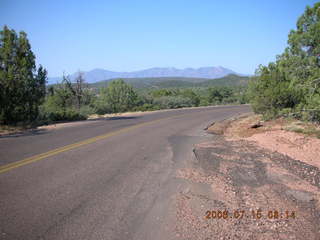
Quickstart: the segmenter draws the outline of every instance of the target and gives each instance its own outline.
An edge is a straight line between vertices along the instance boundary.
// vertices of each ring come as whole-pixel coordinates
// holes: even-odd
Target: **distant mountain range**
[[[239,74],[229,69],[219,66],[217,67],[212,67],[190,68],[181,69],[173,68],[152,68],[139,71],[127,72],[118,72],[101,69],[94,69],[90,71],[84,73],[84,77],[88,83],[93,83],[105,80],[113,79],[118,78],[137,78],[174,77],[202,78],[211,79],[220,78],[232,74],[242,75],[244,74]],[[53,78],[49,78],[48,81],[49,84],[53,84],[61,81],[62,77],[55,77]],[[77,73],[75,73],[69,76],[72,81],[76,77]]]

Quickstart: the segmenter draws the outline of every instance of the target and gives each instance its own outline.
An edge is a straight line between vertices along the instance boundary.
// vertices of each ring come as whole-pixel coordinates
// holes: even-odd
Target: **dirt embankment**
[[[252,115],[233,120],[228,120],[213,124],[207,131],[215,134],[212,141],[196,145],[194,151],[196,162],[193,167],[177,170],[177,177],[189,182],[189,187],[184,191],[179,193],[176,198],[177,218],[176,235],[182,239],[301,239],[320,239],[320,179],[319,158],[317,154],[320,144],[319,139],[315,138],[317,126],[281,119],[273,121],[263,122],[260,116]],[[298,128],[309,134],[296,133]]]
[[[317,124],[306,123],[295,120],[287,120],[282,118],[270,121],[262,121],[260,115],[252,115],[250,116],[245,116],[235,120],[227,120],[211,125],[213,126],[207,130],[211,132],[225,135],[230,140],[241,140],[251,141],[263,148],[286,155],[292,158],[320,168],[320,128]]]

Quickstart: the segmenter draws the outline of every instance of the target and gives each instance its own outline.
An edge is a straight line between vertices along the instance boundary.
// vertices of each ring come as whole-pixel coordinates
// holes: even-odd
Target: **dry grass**
[[[291,132],[300,133],[308,136],[320,138],[320,128],[318,125],[309,123],[299,122],[294,122],[284,128],[283,129]]]

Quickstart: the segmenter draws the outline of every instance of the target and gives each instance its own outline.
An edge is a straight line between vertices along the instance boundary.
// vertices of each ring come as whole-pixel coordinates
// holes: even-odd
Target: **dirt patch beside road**
[[[209,132],[221,133],[219,135],[215,135],[213,141],[200,144],[195,146],[194,153],[197,160],[192,167],[177,170],[177,178],[183,179],[189,183],[189,187],[176,196],[177,221],[176,234],[183,239],[316,239],[320,239],[320,179],[319,160],[316,155],[320,145],[320,140],[312,137],[285,130],[292,122],[281,119],[270,122],[262,122],[260,116],[253,115],[241,117],[238,119],[221,122],[208,128]]]
[[[283,130],[276,130],[278,131],[267,132],[254,135],[246,139],[250,141],[255,141],[259,146],[290,156],[290,157],[320,168],[320,158],[319,160],[320,152],[320,139],[310,138],[312,137],[306,137],[301,134],[293,133],[295,132],[290,132]]]
[[[242,118],[229,122],[229,126],[225,129],[223,133],[228,139],[237,140],[243,139],[248,141],[252,141],[259,146],[288,156],[314,166],[320,168],[320,161],[319,157],[320,147],[320,139],[316,137],[319,130],[319,126],[314,124],[301,122],[294,120],[287,120],[282,118],[270,121],[262,121],[260,115],[255,115]],[[252,126],[260,124],[260,127],[254,128]]]
[[[176,233],[184,239],[296,239],[319,239],[320,235],[320,188],[319,184],[320,170],[315,168],[308,169],[309,166],[302,165],[284,155],[258,148],[246,141],[227,141],[221,137],[217,137],[214,142],[197,145],[194,150],[198,163],[191,169],[182,169],[177,172],[177,177],[189,181],[190,187],[177,195],[176,205],[177,209],[177,220]],[[199,192],[199,188],[208,189],[207,191]]]

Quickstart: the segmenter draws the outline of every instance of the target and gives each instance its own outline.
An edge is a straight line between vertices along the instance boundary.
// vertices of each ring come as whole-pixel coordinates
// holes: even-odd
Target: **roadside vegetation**
[[[263,114],[265,119],[270,119],[282,116],[295,118],[307,121],[320,122],[320,28],[320,1],[312,7],[308,6],[303,14],[297,21],[297,28],[289,33],[288,40],[288,46],[282,54],[278,55],[276,61],[270,63],[266,66],[261,66],[257,69],[256,74],[249,82],[249,91],[250,101],[255,112]]]
[[[92,84],[87,84],[83,74],[80,70],[74,79],[64,75],[62,81],[55,84],[47,85],[47,71],[42,66],[36,67],[35,58],[25,32],[17,33],[6,26],[0,32],[0,126],[13,126],[28,127],[62,121],[84,120],[93,114],[101,115],[111,113],[118,113],[130,111],[150,111],[154,110],[216,105],[221,104],[242,104],[248,102],[246,86],[249,78],[231,75],[218,79],[195,79],[175,78],[123,79],[118,79]]]
[[[31,47],[25,32],[21,32],[18,34],[13,30],[11,30],[5,26],[0,33],[0,121],[4,124],[15,124],[19,122],[32,123],[38,118],[40,105],[44,102],[46,89],[45,87],[47,71],[42,66],[36,67],[35,60],[35,56],[31,50]]]
[[[249,102],[246,93],[246,87],[223,86],[200,88],[184,88],[176,87],[155,89],[153,88],[135,88],[123,80],[119,79],[109,81],[106,87],[93,88],[84,81],[79,81],[79,78],[83,79],[80,71],[75,80],[71,82],[68,77],[64,77],[62,82],[54,85],[49,86],[44,104],[40,107],[42,115],[39,117],[43,120],[52,121],[85,119],[92,114],[96,114],[100,115],[112,113],[119,113],[131,111],[151,111],[165,109],[173,109],[187,107],[191,107],[206,106],[222,104],[243,104]],[[82,89],[81,93],[76,89]]]

